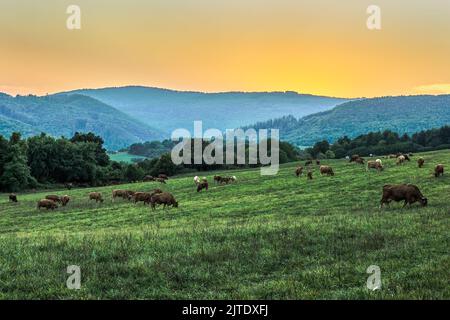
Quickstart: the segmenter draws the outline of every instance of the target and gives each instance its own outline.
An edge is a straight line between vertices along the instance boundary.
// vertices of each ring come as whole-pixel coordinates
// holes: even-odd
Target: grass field
[[[137,155],[133,155],[126,152],[119,152],[112,154],[108,154],[108,155],[112,161],[122,162],[129,163],[133,163],[132,159],[146,159],[146,157],[141,156]]]
[[[135,190],[150,190],[161,185],[152,182],[101,188],[52,191],[57,194],[70,194],[73,198],[66,208],[50,211],[36,209],[36,201],[51,192],[19,195],[19,204],[8,203],[6,194],[0,195],[0,298],[111,299],[130,298],[165,299],[450,299],[450,257],[450,173],[437,180],[432,174],[434,165],[440,162],[450,169],[450,150],[423,154],[426,162],[424,169],[417,168],[416,155],[403,166],[396,166],[393,160],[382,159],[386,169],[381,173],[365,171],[364,167],[344,160],[323,160],[324,164],[332,165],[336,174],[332,177],[320,177],[316,165],[312,181],[294,175],[295,163],[283,165],[277,176],[260,176],[259,170],[228,171],[223,175],[237,175],[237,183],[224,186],[211,185],[209,192],[196,193],[192,175],[172,178],[162,188],[173,193],[181,205],[177,209],[152,211],[141,203],[137,205],[121,200],[111,203],[111,189],[128,188]],[[402,203],[392,204],[390,208],[379,210],[382,186],[387,183],[415,183],[429,200],[429,207],[421,208],[417,205],[402,210]],[[369,291],[366,287],[367,267],[377,264],[381,269],[381,290]],[[66,289],[67,268],[70,264],[81,267],[81,290]],[[92,190],[101,191],[106,199],[103,204],[89,203],[86,194]],[[211,183],[214,172],[207,175]]]

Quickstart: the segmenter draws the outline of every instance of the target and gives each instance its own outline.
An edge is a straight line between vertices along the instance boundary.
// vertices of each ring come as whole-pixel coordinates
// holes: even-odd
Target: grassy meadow
[[[133,159],[146,159],[146,157],[141,156],[137,155],[133,155],[126,152],[116,152],[118,153],[108,154],[109,158],[113,161],[129,163],[133,163]]]
[[[450,299],[450,172],[438,179],[432,176],[434,165],[441,162],[450,170],[450,150],[422,154],[426,162],[422,170],[417,167],[417,154],[403,166],[396,166],[393,159],[383,159],[384,172],[366,171],[365,167],[345,160],[322,160],[334,168],[335,177],[321,177],[315,164],[313,180],[295,177],[294,171],[298,163],[282,165],[277,176],[261,176],[259,169],[206,173],[211,185],[209,191],[197,194],[192,175],[174,177],[165,185],[153,182],[98,188],[47,191],[40,193],[19,194],[19,203],[9,203],[6,194],[0,195],[0,299],[285,299]],[[135,204],[122,200],[111,201],[111,190],[125,188],[140,191],[150,190],[159,187],[174,194],[179,203],[179,208],[153,211],[142,203]],[[428,199],[429,206],[422,209],[418,204],[402,210],[403,203],[393,203],[389,208],[379,209],[382,186],[388,183],[415,183]],[[62,195],[68,194],[74,198],[66,207],[51,211],[36,209],[36,202],[50,193]],[[369,265],[378,265],[381,269],[382,288],[372,292],[366,288]],[[81,269],[81,290],[71,290],[66,287],[68,265],[78,265]],[[212,183],[213,174],[237,175],[236,184],[219,186]],[[88,202],[87,193],[94,190],[103,192],[105,203]]]

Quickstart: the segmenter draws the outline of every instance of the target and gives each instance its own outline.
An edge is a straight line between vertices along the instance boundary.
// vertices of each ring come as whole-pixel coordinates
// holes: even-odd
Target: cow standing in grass
[[[38,200],[37,209],[45,208],[48,210],[53,210],[57,208],[59,208],[58,207],[57,203],[51,200],[47,199],[43,199],[39,201]]]
[[[417,186],[410,184],[401,184],[399,185],[387,185],[383,186],[383,193],[381,201],[381,209],[385,204],[389,204],[392,201],[400,202],[398,201],[404,201],[403,208],[408,204],[410,205],[415,202],[419,201],[422,206],[427,206],[427,198],[424,197]]]
[[[135,192],[131,190],[123,190],[117,189],[112,191],[112,201],[114,202],[117,197],[127,200],[131,200],[131,199]]]
[[[383,170],[383,166],[382,165],[381,160],[379,161],[368,161],[367,164],[367,171],[371,169],[376,169],[377,171],[381,171]],[[377,160],[379,160],[378,158]]]
[[[444,172],[444,166],[441,164],[437,164],[439,165],[436,165],[434,174],[435,176],[436,177],[443,176]]]
[[[102,203],[104,201],[102,197],[102,194],[99,192],[93,192],[89,193],[89,200],[95,200],[97,204],[99,202]]]
[[[67,195],[63,195],[65,196],[60,197],[60,201],[62,205],[62,206],[66,206],[69,202],[72,199]]]
[[[322,165],[319,169],[320,169],[320,174],[322,175],[326,174],[328,176],[334,176],[334,172],[332,168],[329,166]]]
[[[295,171],[295,173],[297,177],[301,176],[303,172],[303,168],[302,166],[298,166]]]
[[[419,169],[420,168],[421,168],[423,167],[425,162],[423,158],[419,158],[417,161]]]
[[[156,194],[151,197],[151,204],[152,210],[155,210],[157,204],[158,205],[164,205],[164,209],[171,206],[175,208],[179,207],[178,206],[178,202],[175,199],[173,195],[167,192],[163,192],[163,193]]]
[[[12,193],[12,194],[9,195],[9,202],[13,202],[16,203],[18,202],[17,195]]]

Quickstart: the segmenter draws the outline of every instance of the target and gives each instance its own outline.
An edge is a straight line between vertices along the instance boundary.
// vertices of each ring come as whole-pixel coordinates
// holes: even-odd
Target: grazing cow
[[[312,160],[307,160],[304,165],[307,166],[311,165],[312,164]]]
[[[151,196],[152,198],[153,193],[147,192],[135,192],[133,196],[134,202],[135,203],[139,202],[141,201],[145,203],[143,204],[150,204]]]
[[[13,202],[17,203],[18,202],[17,195],[12,193],[12,194],[9,195],[9,202]]]
[[[150,175],[146,175],[143,179],[144,183],[145,182],[155,181],[155,177],[154,177]]]
[[[48,211],[49,209],[53,210],[57,208],[59,208],[58,207],[57,203],[51,200],[47,199],[43,199],[39,201],[38,200],[37,209],[46,208]]]
[[[55,195],[48,195],[44,198],[50,200],[51,200],[57,203],[61,203],[61,198],[59,196]]]
[[[354,162],[361,157],[358,155],[352,155],[349,161],[350,162]]]
[[[119,197],[120,198],[127,200],[131,200],[131,199],[135,192],[131,190],[123,190],[117,189],[112,191],[112,201],[115,201],[115,198]]]
[[[397,202],[401,201],[405,201],[403,207],[404,207],[408,204],[410,205],[415,202],[419,201],[422,206],[427,206],[427,198],[424,197],[417,186],[410,184],[402,184],[398,185],[383,185],[383,193],[381,201],[381,208],[385,204],[389,204],[392,200]]]
[[[323,165],[319,167],[321,175],[326,174],[328,176],[334,176],[334,174],[333,169],[329,166],[328,166]]]
[[[377,162],[382,168],[382,160],[380,159],[376,159],[375,162]]]
[[[154,180],[163,184],[166,184],[166,179],[162,178],[157,178]]]
[[[298,166],[295,171],[296,176],[299,177],[301,174],[302,176],[303,171],[303,167],[302,166]]]
[[[364,159],[360,157],[354,160],[355,163],[364,165]]]
[[[316,160],[316,165],[320,165],[321,164],[320,160]]]
[[[151,204],[152,210],[155,210],[156,205],[160,205],[162,204],[164,205],[164,209],[171,206],[176,208],[178,207],[178,203],[175,199],[173,195],[167,192],[163,192],[163,193],[156,194],[151,197]]]
[[[313,175],[312,171],[308,171],[307,176],[308,179],[311,180],[313,179]]]
[[[237,179],[234,176],[232,177],[222,177],[220,183],[223,183],[228,184],[233,182]]]
[[[394,154],[390,154],[388,157],[389,159],[393,159],[398,157],[398,156]]]
[[[169,179],[167,175],[165,174],[160,174],[159,173],[158,178],[162,179],[167,180]]]
[[[203,190],[204,188],[207,192],[208,188],[208,182],[206,181],[202,181],[198,184],[197,185],[197,192],[199,192]]]
[[[396,164],[398,165],[403,164],[406,158],[402,155],[401,155],[398,157],[397,158]]]
[[[370,169],[376,169],[377,171],[381,171],[383,170],[383,166],[382,165],[381,160],[379,161],[368,161],[367,164],[367,172]]]
[[[60,199],[62,206],[66,206],[69,202],[71,198],[67,195],[63,195],[65,196],[60,197]]]
[[[95,200],[97,204],[99,202],[103,203],[102,202],[104,201],[102,197],[102,194],[99,192],[93,192],[89,193],[89,200]]]
[[[420,168],[422,168],[425,162],[423,158],[422,157],[417,160],[418,166]]]
[[[221,176],[219,176],[215,175],[213,179],[215,183],[220,183],[221,179]]]
[[[436,177],[443,176],[444,172],[444,166],[441,164],[437,164],[439,165],[436,165],[434,174],[435,176]]]

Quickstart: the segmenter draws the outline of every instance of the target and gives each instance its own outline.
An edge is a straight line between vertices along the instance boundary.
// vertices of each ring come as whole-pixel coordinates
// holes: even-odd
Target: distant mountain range
[[[179,128],[185,128],[192,132],[194,120],[202,120],[204,129],[215,128],[222,130],[236,128],[259,121],[264,121],[290,114],[296,117],[302,117],[314,113],[328,110],[341,103],[348,101],[348,99],[334,98],[304,94],[299,94],[295,92],[235,92],[213,93],[190,92],[135,86],[126,87],[78,90],[65,93],[70,94],[76,93],[89,96],[109,105],[165,133],[168,138],[173,130]]]
[[[418,96],[409,96],[387,97],[355,100],[341,104],[331,110],[306,116],[299,119],[291,115],[249,126],[255,128],[278,128],[282,139],[298,145],[313,145],[316,141],[327,140],[331,142],[345,135],[352,138],[371,131],[381,131],[388,129],[402,134],[407,133],[411,134],[423,130],[439,127],[450,124],[450,95],[433,96],[429,95],[422,95]]]
[[[14,131],[19,131],[24,136],[36,135],[42,132],[55,136],[63,136],[70,137],[77,131],[82,132],[93,131],[104,139],[106,148],[116,149],[128,146],[136,141],[156,140],[164,137],[163,133],[97,100],[83,95],[59,95],[39,97],[33,96],[20,96],[14,97],[4,94],[0,94],[0,135],[8,136]]]
[[[450,95],[432,96],[403,96],[353,100],[310,95],[291,92],[236,92],[214,93],[186,92],[144,87],[133,86],[129,87],[78,90],[40,97],[30,95],[14,97],[0,93],[0,135],[8,136],[14,131],[20,131],[25,137],[45,132],[50,135],[71,137],[76,131],[82,132],[91,131],[103,137],[106,147],[110,150],[117,150],[133,143],[169,138],[172,131],[177,128],[185,128],[192,132],[194,120],[203,120],[203,130],[210,128],[225,129],[243,127],[250,124],[253,128],[279,128],[282,139],[300,145],[313,145],[316,141],[325,139],[331,142],[344,135],[352,137],[372,131],[389,129],[402,133],[410,133],[450,124]]]

